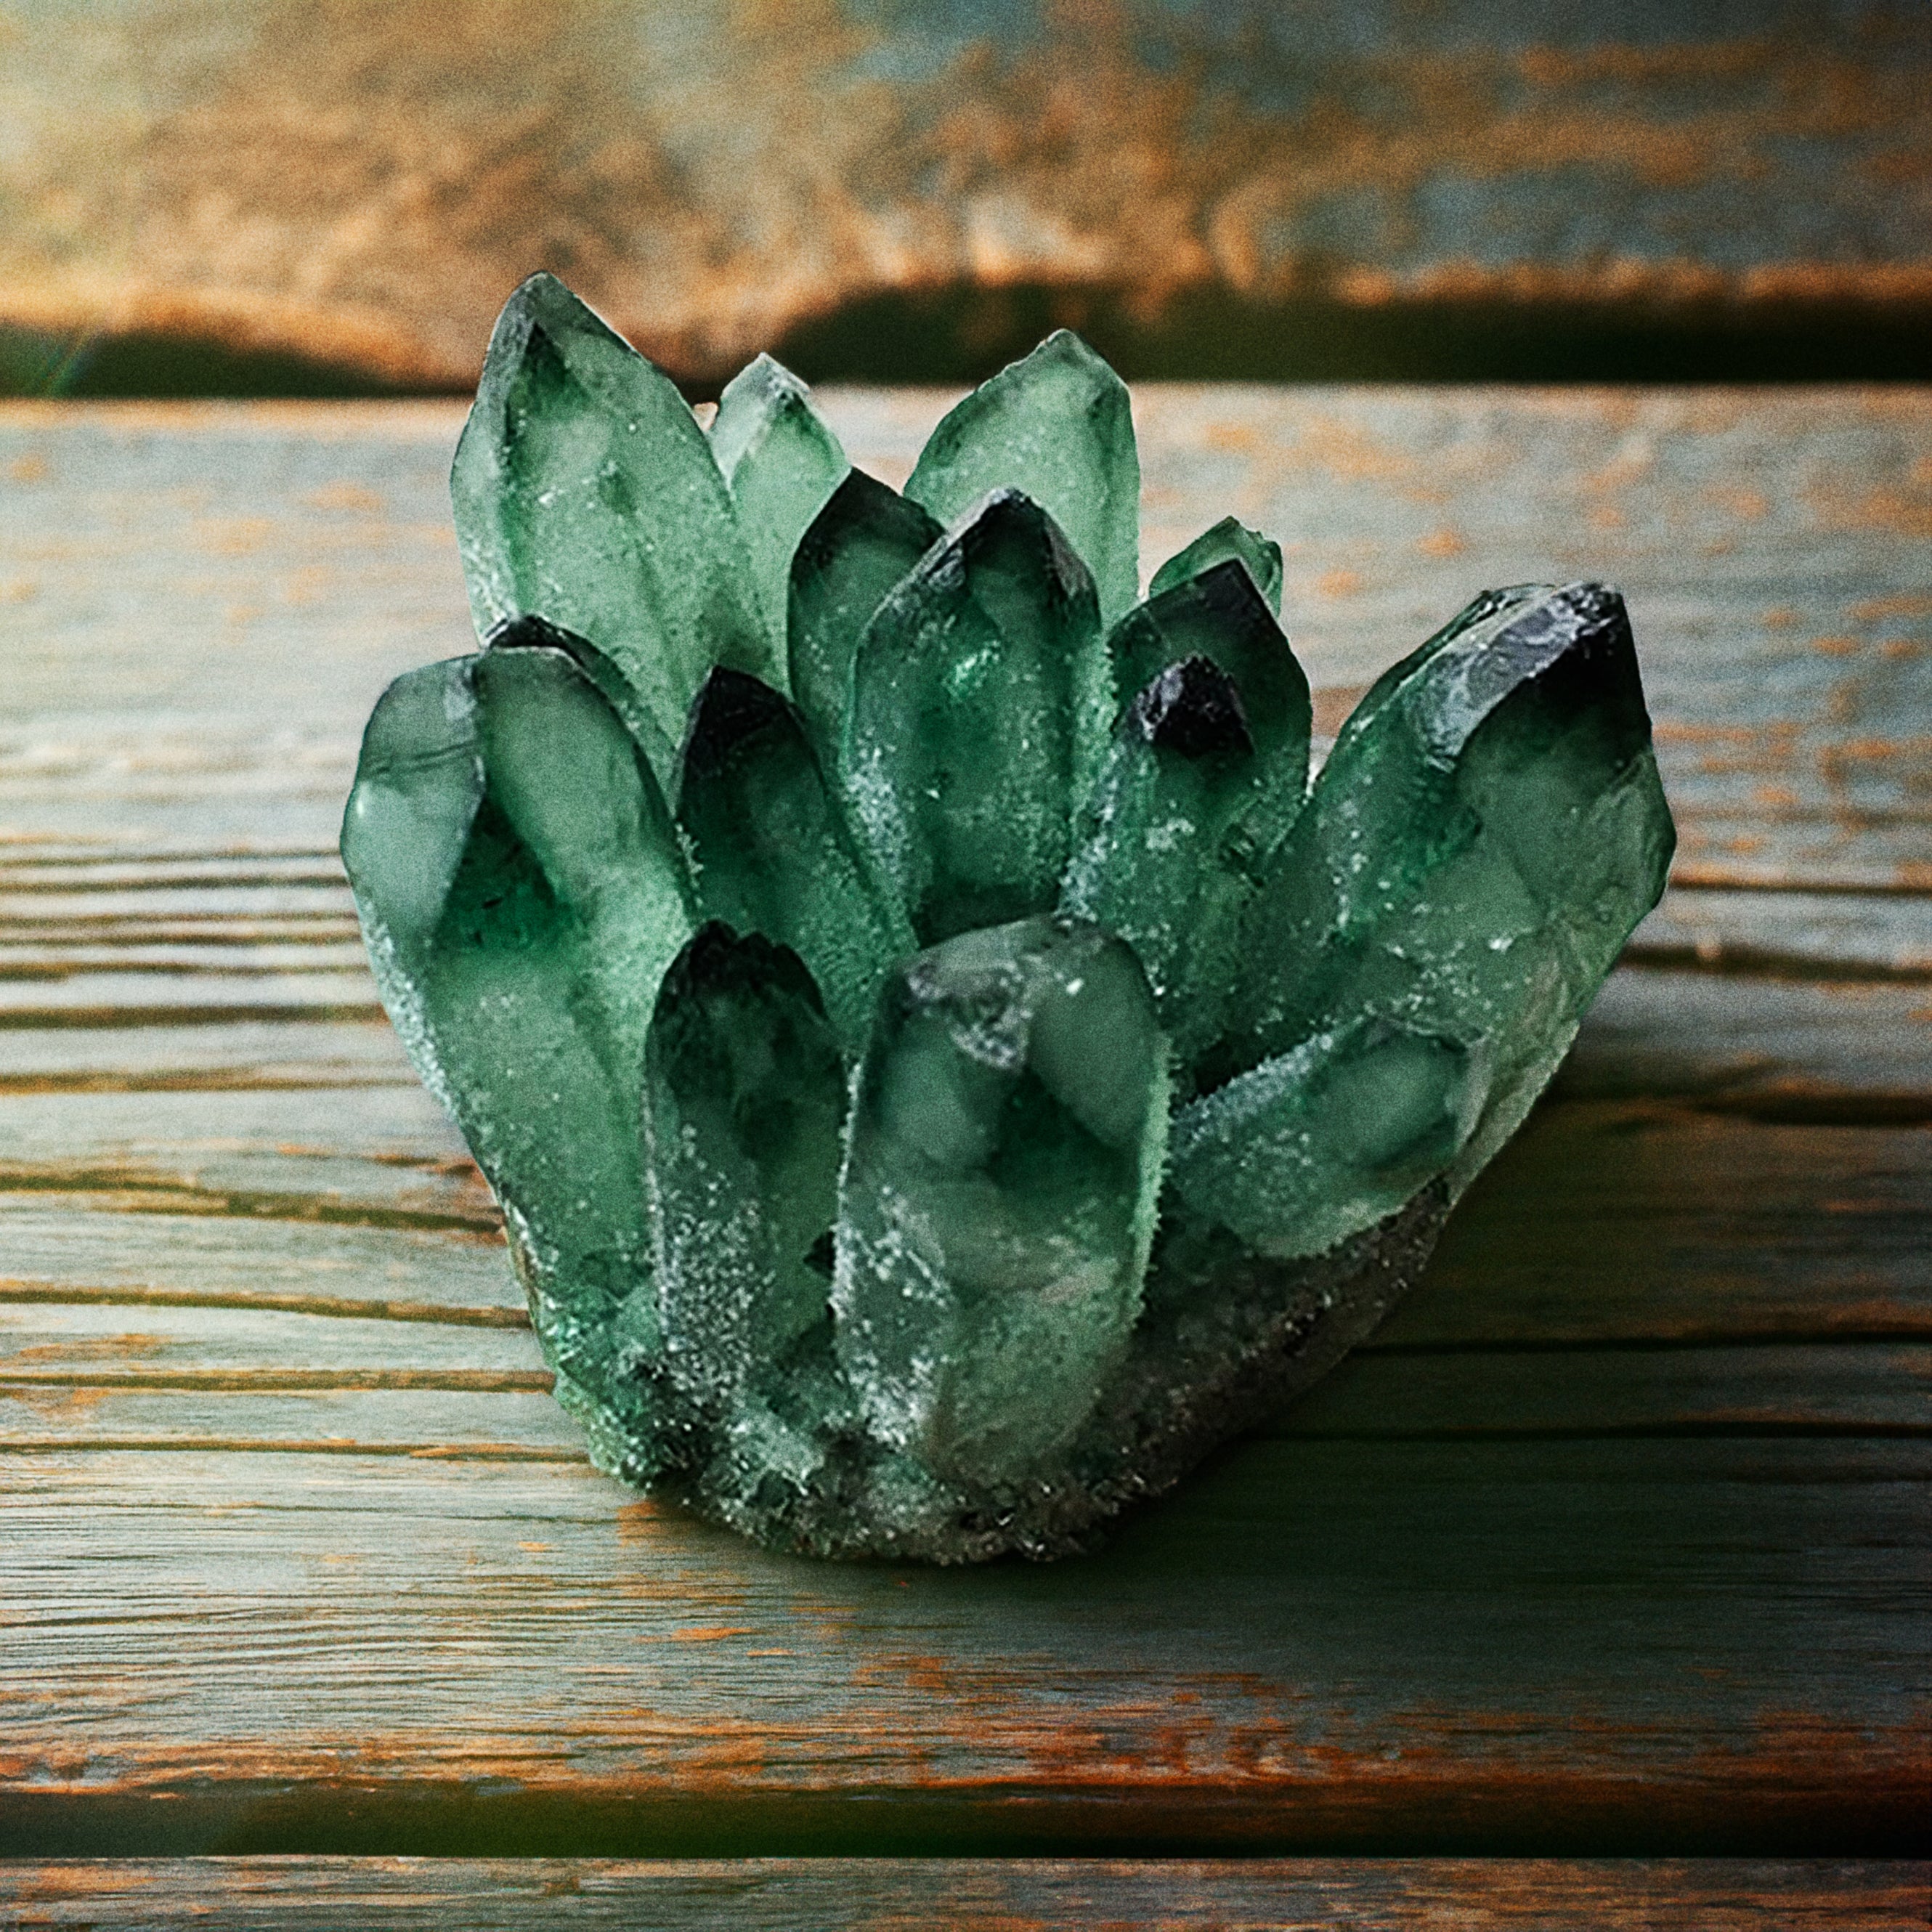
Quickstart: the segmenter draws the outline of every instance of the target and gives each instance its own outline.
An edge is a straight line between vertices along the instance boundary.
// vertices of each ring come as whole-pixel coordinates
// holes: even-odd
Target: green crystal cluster
[[[820,1553],[958,1559],[1066,1550],[1333,1363],[1413,1280],[1452,1202],[1522,1119],[1635,922],[1657,900],[1672,844],[1622,602],[1598,584],[1489,592],[1379,680],[1310,783],[1310,691],[1279,624],[1280,549],[1229,519],[1138,584],[1138,464],[1126,389],[1079,340],[1064,332],[972,394],[939,424],[902,494],[852,468],[798,380],[762,357],[728,388],[707,434],[674,386],[551,278],[538,276],[505,309],[454,464],[452,494],[481,652],[401,677],[370,718],[342,843],[383,998],[422,1076],[458,1121],[500,1202],[544,1348],[600,1466],[769,1543]]]

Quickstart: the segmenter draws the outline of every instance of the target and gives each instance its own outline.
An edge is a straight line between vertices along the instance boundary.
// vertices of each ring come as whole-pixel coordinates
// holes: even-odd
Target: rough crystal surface
[[[940,424],[903,496],[850,467],[797,379],[763,357],[729,387],[707,437],[673,387],[550,278],[534,278],[505,310],[452,481],[482,651],[398,680],[371,716],[342,843],[381,992],[419,1072],[458,1121],[500,1201],[543,1346],[599,1466],[770,1544],[820,1554],[958,1560],[1068,1552],[1334,1364],[1413,1282],[1453,1202],[1534,1102],[1626,935],[1660,894],[1672,844],[1623,603],[1604,585],[1520,585],[1484,593],[1364,696],[1310,789],[1309,688],[1280,624],[1280,546],[1227,518],[1136,590],[1137,466],[1125,389],[1086,346],[1063,334],[977,391]]]

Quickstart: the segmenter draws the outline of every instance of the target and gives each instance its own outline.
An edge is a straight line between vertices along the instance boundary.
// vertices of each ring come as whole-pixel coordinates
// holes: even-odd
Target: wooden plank
[[[559,1924],[673,1932],[729,1927],[734,1932],[896,1932],[934,1924],[954,1932],[1045,1932],[1102,1926],[1123,1932],[1231,1932],[1231,1928],[1351,1927],[1356,1932],[1410,1932],[1421,1924],[1480,1932],[1908,1932],[1922,1924],[1932,1867],[1907,1861],[1258,1860],[1220,1861],[767,1859],[641,1863],[614,1861],[253,1858],[213,1859],[59,1861],[0,1867],[0,1898],[33,1932],[194,1927],[200,1932],[271,1932],[287,1925],[319,1932],[462,1927],[468,1932],[514,1932]]]
[[[1150,565],[1231,509],[1285,541],[1290,628],[1318,686],[1359,687],[1484,584],[1577,574],[1616,578],[1631,596],[1688,880],[1924,887],[1932,649],[1924,520],[1932,392],[1921,389],[1562,391],[1146,385],[1136,395],[1144,460],[1144,549]],[[0,837],[26,854],[102,850],[140,825],[157,848],[182,854],[328,850],[363,719],[383,683],[405,668],[466,648],[469,632],[443,484],[460,413],[450,406],[0,406],[0,460],[25,476],[0,538],[0,628],[13,666],[10,716],[0,730]],[[830,390],[824,403],[859,461],[898,477],[949,398],[939,392]],[[196,638],[194,674],[183,681],[177,639]]]
[[[404,1378],[428,1376],[506,1390],[548,1389],[550,1383],[534,1334],[526,1328],[386,1318],[377,1312],[365,1316],[318,1315],[294,1310],[151,1305],[132,1310],[124,1304],[9,1300],[0,1289],[0,1390],[60,1386],[112,1390],[135,1387],[246,1391],[277,1386],[349,1387],[380,1379],[388,1386],[422,1386]]]
[[[1180,1502],[1143,1514],[1088,1559],[955,1571],[818,1564],[770,1556],[625,1494],[580,1466],[230,1453],[50,1454],[4,1457],[0,1568],[10,1632],[0,1656],[0,1842],[12,1856],[302,1850],[676,1856],[961,1851],[1139,1855],[1229,1850],[1898,1853],[1920,1840],[1927,1804],[1928,1630],[1919,1607],[1924,1443],[1682,1441],[1604,1443],[1253,1443],[1223,1460]]]
[[[1932,1000],[1922,986],[1838,980],[1812,982],[1677,970],[1616,970],[1602,988],[1552,1090],[1569,1098],[1672,1096],[1766,1120],[1850,1124],[1932,1124]]]
[[[3,320],[48,331],[50,374],[132,343],[136,369],[174,344],[301,358],[319,376],[452,386],[472,381],[496,304],[536,261],[566,262],[586,296],[685,374],[718,379],[802,324],[872,365],[969,365],[1027,344],[1024,326],[1090,315],[1168,362],[1292,368],[1419,301],[1437,304],[1394,340],[1438,367],[1445,321],[1473,302],[1491,340],[1521,345],[1523,312],[1555,306],[1561,328],[1789,322],[1791,306],[1922,312],[1928,268],[1916,159],[1928,146],[1927,61],[1912,10],[1798,8],[1765,22],[1729,9],[1551,14],[1524,0],[1458,0],[1358,16],[1282,16],[1260,0],[1070,14],[1042,0],[930,9],[830,4],[805,15],[694,12],[641,40],[627,8],[535,0],[505,20],[404,0],[314,34],[278,0],[228,0],[218,34],[189,0],[77,0],[58,11],[14,7]]]
[[[434,1321],[466,1325],[520,1326],[527,1318],[500,1234],[494,1228],[419,1230],[323,1220],[219,1213],[204,1198],[190,1203],[202,1212],[169,1213],[170,1197],[50,1190],[0,1197],[5,1233],[0,1306],[11,1303],[258,1308],[388,1321]]]
[[[196,1310],[200,1321],[170,1325],[152,1316],[141,1327],[13,1317],[0,1325],[0,1451],[57,1452],[227,1444],[313,1450],[499,1455],[514,1450],[581,1456],[582,1432],[555,1403],[532,1338],[463,1328],[334,1319]],[[1361,1352],[1277,1416],[1263,1433],[1285,1438],[1346,1441],[1554,1439],[1703,1436],[1932,1437],[1932,1350],[1924,1346],[1832,1346],[1426,1354]]]
[[[1769,1125],[1730,1115],[1656,1106],[1574,1102],[1544,1105],[1453,1216],[1425,1280],[1370,1343],[1374,1348],[1721,1343],[1858,1336],[1922,1336],[1932,1332],[1932,1136],[1924,1130]]]
[[[1520,1354],[1358,1352],[1273,1420],[1266,1434],[1305,1439],[1382,1440],[1736,1434],[1932,1436],[1932,1348],[1840,1346],[1696,1347],[1646,1350],[1570,1348]],[[8,1387],[0,1363],[0,1395]]]
[[[414,1085],[417,1082],[386,1018],[335,1022],[304,1015],[210,1025],[151,1026],[138,1028],[22,1029],[0,1033],[0,1095],[19,1092],[219,1090],[236,1088]]]
[[[76,1190],[147,1193],[164,1210],[330,1219],[400,1226],[493,1228],[500,1224],[495,1206],[449,1122],[419,1085],[388,1084],[306,1089],[282,1088],[149,1091],[17,1092],[0,1094],[0,1192]]]
[[[1932,897],[1843,893],[1764,892],[1686,888],[1671,890],[1634,936],[1627,958],[1646,965],[1694,964],[1736,971],[1841,980],[1864,978],[1923,982],[1932,980]]]

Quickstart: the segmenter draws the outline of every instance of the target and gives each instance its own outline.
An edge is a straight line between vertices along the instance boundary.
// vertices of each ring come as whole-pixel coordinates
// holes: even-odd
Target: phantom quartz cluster
[[[958,1560],[1067,1552],[1335,1362],[1415,1279],[1450,1206],[1524,1118],[1632,927],[1659,896],[1672,844],[1622,601],[1592,583],[1487,592],[1372,686],[1311,782],[1310,689],[1279,625],[1280,550],[1231,518],[1138,583],[1138,461],[1124,386],[1081,340],[1063,332],[974,392],[938,424],[902,494],[852,468],[798,380],[762,356],[729,385],[707,434],[673,385],[551,278],[537,276],[506,308],[454,463],[452,495],[481,651],[400,678],[370,720],[342,843],[382,998],[423,1078],[458,1122],[500,1200],[542,1346],[600,1466],[772,1545],[826,1555]]]

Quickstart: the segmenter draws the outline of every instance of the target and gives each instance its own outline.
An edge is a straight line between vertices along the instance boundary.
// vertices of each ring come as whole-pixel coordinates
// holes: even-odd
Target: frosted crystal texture
[[[543,1346],[599,1466],[769,1544],[817,1554],[956,1561],[1071,1551],[1340,1359],[1414,1281],[1453,1202],[1532,1104],[1628,932],[1660,894],[1672,845],[1623,604],[1603,585],[1521,585],[1486,593],[1370,689],[1310,789],[1310,692],[1280,625],[1279,545],[1227,518],[1135,588],[1138,466],[1125,389],[1084,344],[1063,334],[974,393],[937,430],[903,496],[850,467],[795,376],[762,357],[730,386],[707,437],[674,388],[553,280],[537,277],[506,308],[455,464],[452,494],[482,651],[400,679],[371,716],[342,843],[381,994],[422,1076],[459,1123],[500,1201]]]
[[[1022,494],[1004,490],[991,494],[914,567],[872,617],[855,654],[840,758],[844,782],[884,870],[896,886],[916,933],[928,942],[1052,908],[1070,853],[1073,808],[1098,772],[1113,704],[1091,578],[1049,516]]]
[[[1153,1233],[1166,1136],[1166,1047],[1144,974],[1130,946],[1086,922],[1038,919],[966,933],[916,957],[894,976],[859,1074],[841,1203],[833,1305],[841,1358],[878,1438],[962,1483],[1017,1480],[1076,1433],[1127,1348]]]
[[[1094,578],[1103,621],[1111,623],[1138,599],[1140,472],[1129,396],[1118,375],[1078,337],[1064,329],[966,398],[936,427],[908,482],[905,495],[950,526],[992,490],[1014,488],[1029,497],[1054,519]]]
[[[823,1320],[826,1296],[813,1247],[834,1217],[846,1093],[840,1052],[810,975],[796,955],[754,933],[741,939],[722,922],[704,926],[674,962],[659,986],[645,1060],[644,1114],[664,1372],[674,1390],[700,1408],[728,1401],[782,1367],[789,1350]]]
[[[1273,615],[1279,619],[1282,602],[1282,558],[1280,544],[1229,517],[1216,524],[1160,566],[1153,575],[1148,592],[1150,598],[1199,577],[1220,564],[1231,561],[1241,563]]]
[[[710,432],[712,454],[730,492],[751,565],[758,602],[776,648],[776,663],[783,664],[791,562],[801,537],[850,471],[842,448],[812,404],[806,384],[768,356],[761,355],[724,388]]]
[[[634,687],[666,742],[676,746],[688,701],[711,666],[722,662],[783,685],[783,652],[767,627],[730,490],[706,437],[675,386],[553,278],[539,273],[518,290],[500,317],[452,470],[452,495],[460,554],[479,636],[513,618],[534,614],[584,636],[614,661]]]

